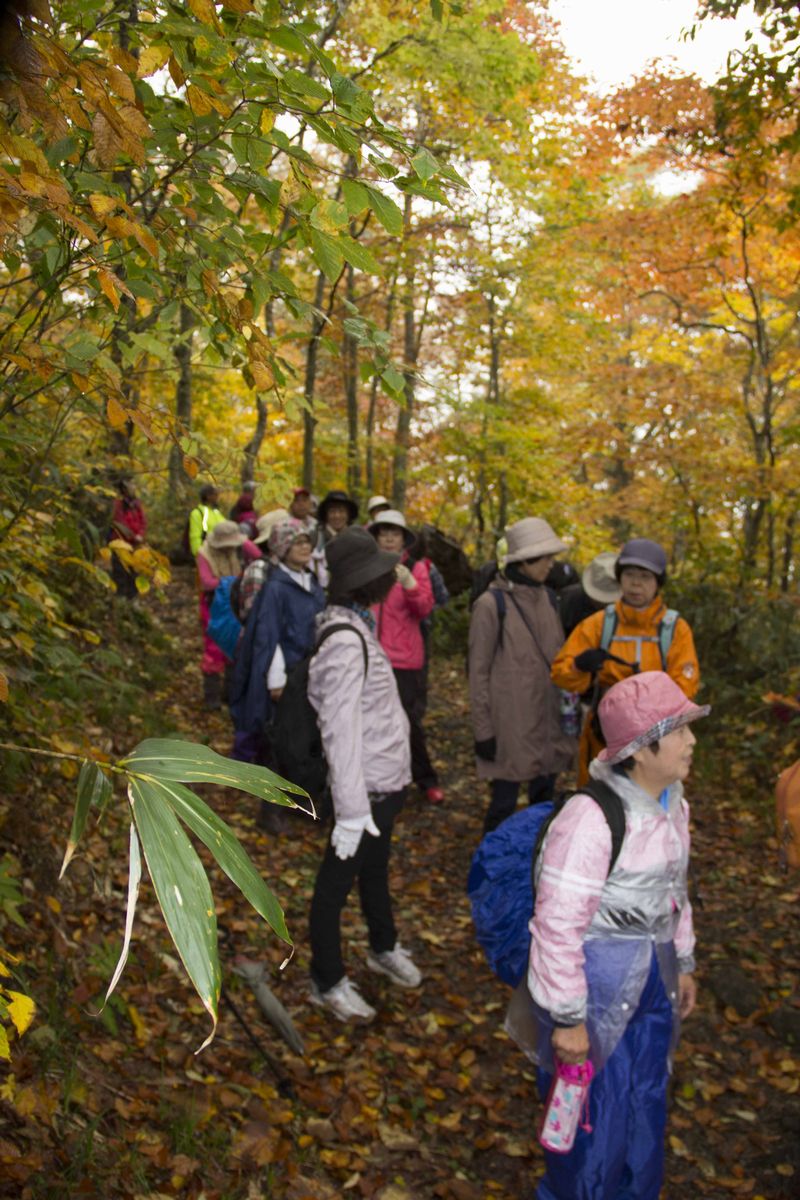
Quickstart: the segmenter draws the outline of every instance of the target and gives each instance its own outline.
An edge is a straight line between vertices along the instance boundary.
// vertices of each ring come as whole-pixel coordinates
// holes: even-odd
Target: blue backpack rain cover
[[[210,618],[207,630],[208,635],[229,658],[233,659],[241,630],[241,623],[233,611],[231,600],[231,590],[238,576],[226,576],[221,579],[215,590],[210,612]]]
[[[555,807],[549,802],[520,809],[483,837],[474,855],[467,882],[467,890],[478,940],[494,973],[514,989],[526,972],[530,945],[529,921],[533,912],[532,859],[540,831]]]

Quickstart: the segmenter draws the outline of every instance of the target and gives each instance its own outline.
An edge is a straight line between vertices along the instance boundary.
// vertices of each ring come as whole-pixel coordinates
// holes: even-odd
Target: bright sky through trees
[[[563,42],[569,55],[579,68],[595,78],[601,89],[606,91],[640,73],[653,58],[673,58],[680,67],[710,82],[720,74],[730,51],[744,46],[746,29],[755,25],[750,12],[736,20],[707,20],[692,42],[681,35],[694,24],[698,0],[589,0],[551,0],[550,10],[561,25]]]

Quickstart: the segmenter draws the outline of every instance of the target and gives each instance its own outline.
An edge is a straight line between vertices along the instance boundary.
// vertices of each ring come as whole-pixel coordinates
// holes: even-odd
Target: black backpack
[[[283,777],[303,788],[317,805],[324,802],[327,780],[327,768],[316,713],[308,698],[308,680],[311,661],[325,640],[335,632],[348,631],[355,633],[362,643],[365,679],[368,668],[368,651],[366,641],[360,631],[348,622],[337,622],[325,627],[315,646],[307,655],[287,671],[287,679],[280,700],[274,705],[272,718],[267,731],[275,770]]]

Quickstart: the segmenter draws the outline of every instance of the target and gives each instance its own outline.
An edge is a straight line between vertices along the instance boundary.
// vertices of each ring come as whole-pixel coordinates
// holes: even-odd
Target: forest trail
[[[480,834],[486,790],[474,779],[465,677],[456,660],[433,662],[428,727],[447,802],[434,808],[412,793],[397,824],[392,876],[399,932],[426,976],[419,993],[401,992],[365,968],[366,933],[354,898],[343,922],[347,967],[379,1015],[370,1027],[343,1027],[308,1003],[306,930],[309,896],[328,830],[299,816],[281,837],[264,836],[255,826],[256,802],[238,793],[202,789],[239,836],[283,905],[298,950],[283,974],[277,971],[284,951],[220,871],[210,869],[220,924],[229,933],[231,950],[223,950],[224,989],[292,1082],[294,1097],[279,1094],[274,1077],[224,1002],[217,1037],[207,1051],[193,1055],[208,1033],[207,1021],[168,939],[149,885],[143,886],[129,966],[104,1020],[94,1017],[121,942],[126,881],[122,851],[108,881],[109,839],[93,834],[61,886],[50,880],[31,920],[51,929],[33,993],[42,996],[48,970],[58,984],[40,1016],[54,1041],[41,1034],[16,1062],[18,1081],[28,1086],[27,1107],[3,1105],[0,1158],[15,1196],[177,1196],[215,1200],[264,1197],[316,1200],[352,1195],[383,1200],[528,1200],[542,1165],[535,1133],[539,1112],[531,1069],[501,1029],[508,990],[489,973],[474,938],[464,882]],[[725,771],[714,786],[689,785],[694,815],[694,875],[704,899],[697,911],[700,1010],[687,1022],[672,1087],[665,1200],[735,1197],[791,1200],[800,1180],[800,1000],[796,990],[800,955],[796,886],[778,877],[765,813],[737,812]],[[228,752],[231,737],[227,714],[209,716],[200,709],[199,633],[191,572],[179,570],[157,615],[186,655],[166,693],[153,698],[164,710],[164,726]],[[261,1019],[249,991],[229,969],[235,952],[261,958],[274,968],[270,982],[305,1039],[306,1057],[293,1057]]]

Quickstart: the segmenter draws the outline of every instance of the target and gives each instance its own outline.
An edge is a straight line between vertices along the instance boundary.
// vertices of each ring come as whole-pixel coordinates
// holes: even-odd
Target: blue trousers
[[[667,1061],[672,1023],[672,1009],[659,974],[657,959],[653,953],[649,975],[638,1006],[622,1038],[605,1065],[592,1082],[590,1096],[591,1134],[579,1129],[573,1149],[564,1156],[545,1150],[546,1170],[536,1192],[536,1200],[657,1200],[662,1185],[664,1164],[664,1136],[666,1123]],[[543,1100],[548,1096],[551,1075],[538,1071],[538,1083]]]

